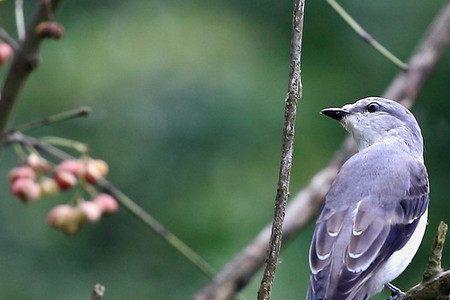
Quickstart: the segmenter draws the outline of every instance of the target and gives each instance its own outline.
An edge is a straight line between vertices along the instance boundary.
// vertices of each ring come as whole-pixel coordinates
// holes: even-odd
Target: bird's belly
[[[390,282],[399,276],[406,268],[410,263],[417,251],[423,238],[427,223],[428,208],[421,217],[415,231],[407,243],[399,250],[393,253],[391,257],[387,261],[384,266],[380,268],[370,281],[369,296],[376,294],[383,288],[384,284]]]

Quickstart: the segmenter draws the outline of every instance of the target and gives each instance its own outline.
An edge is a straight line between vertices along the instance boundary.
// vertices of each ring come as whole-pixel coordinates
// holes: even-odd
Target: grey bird
[[[427,213],[429,201],[429,185],[427,173],[423,158],[423,140],[420,128],[413,114],[400,104],[394,101],[378,97],[369,97],[339,108],[330,108],[322,110],[322,114],[337,120],[351,133],[358,147],[358,152],[345,162],[328,192],[315,228],[310,248],[310,263],[311,273],[310,284],[307,296],[307,300],[358,300],[367,299],[381,291],[385,285],[397,294],[390,298],[395,299],[401,292],[389,283],[406,269],[417,251],[423,237],[427,223]]]

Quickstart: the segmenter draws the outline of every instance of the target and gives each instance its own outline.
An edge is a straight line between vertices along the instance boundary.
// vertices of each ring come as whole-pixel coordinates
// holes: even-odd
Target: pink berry
[[[37,154],[35,153],[31,153],[27,158],[27,165],[31,167],[33,169],[38,172],[50,172],[52,168],[51,164],[48,161]]]
[[[84,177],[86,181],[92,184],[96,183],[105,176],[108,172],[108,165],[102,160],[94,159],[90,159],[86,161],[85,166],[85,170]]]
[[[93,222],[99,221],[102,215],[102,211],[100,207],[95,203],[91,201],[83,201],[78,204],[78,208],[84,213],[88,221]]]
[[[56,172],[61,171],[63,171],[71,173],[74,175],[78,176],[82,176],[84,172],[85,167],[83,162],[79,160],[72,159],[70,160],[65,160],[60,163],[56,168]]]
[[[39,184],[36,183],[33,179],[27,178],[17,178],[11,185],[11,193],[20,199],[24,202],[34,201],[40,198],[41,194],[41,190]]]
[[[108,164],[104,161],[99,159],[96,159],[93,161],[95,165],[103,177],[105,177],[108,173],[109,172],[109,168]]]
[[[27,178],[35,180],[36,176],[35,172],[31,167],[27,166],[20,166],[15,168],[10,171],[8,176],[9,180],[11,183],[20,178]]]
[[[63,171],[57,170],[54,175],[54,179],[58,185],[61,190],[65,190],[69,189],[73,187],[77,184],[77,177],[72,173],[67,171]]]
[[[46,177],[43,177],[39,182],[41,189],[42,196],[50,196],[58,194],[60,189],[58,184],[54,179]]]
[[[118,202],[117,202],[115,198],[114,198],[108,194],[99,194],[91,201],[97,204],[100,208],[103,214],[112,214],[117,212],[119,208]]]
[[[48,223],[51,226],[55,228],[59,228],[64,221],[72,215],[73,207],[69,205],[65,204],[61,204],[63,205],[58,205],[52,208],[47,217]]]
[[[80,209],[71,206],[66,204],[62,204],[54,207],[49,213],[47,217],[48,223],[50,226],[63,232],[67,234],[73,234],[79,231],[79,230],[84,223],[86,219],[84,214],[82,213]]]
[[[14,51],[10,45],[6,43],[0,43],[0,65],[4,64],[7,61],[12,57]]]

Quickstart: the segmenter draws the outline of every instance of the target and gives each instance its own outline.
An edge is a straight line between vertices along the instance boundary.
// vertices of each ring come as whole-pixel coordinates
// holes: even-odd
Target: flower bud
[[[17,178],[11,185],[11,193],[20,199],[24,202],[27,202],[34,201],[40,198],[41,194],[41,190],[39,184],[36,183],[33,179],[29,178]]]
[[[102,214],[112,214],[117,212],[119,208],[119,207],[118,203],[115,198],[114,198],[108,194],[103,193],[96,196],[92,201],[92,202],[96,203],[98,207],[100,207]]]
[[[37,25],[35,30],[37,35],[42,38],[50,38],[58,40],[62,37],[64,33],[64,29],[63,26],[55,22],[41,22],[41,23]]]
[[[20,166],[13,169],[9,172],[8,178],[11,183],[20,178],[28,178],[34,180],[36,177],[35,171],[30,167],[28,166]]]
[[[74,234],[79,231],[86,220],[85,216],[81,210],[66,204],[62,204],[54,207],[49,213],[47,217],[48,223],[50,226],[63,232],[67,234]]]
[[[12,47],[9,44],[5,43],[0,43],[0,65],[4,64],[4,63],[12,57],[14,51]]]
[[[93,222],[99,221],[102,215],[102,211],[99,205],[94,202],[90,201],[82,201],[78,204],[78,208],[83,212],[86,217],[88,221]]]
[[[58,194],[60,190],[58,183],[53,179],[51,178],[45,177],[41,179],[39,183],[41,190],[42,196],[52,196]]]
[[[77,184],[77,177],[72,173],[67,171],[63,171],[57,170],[54,175],[54,179],[58,185],[61,190],[65,190],[69,189],[73,187]]]
[[[33,169],[38,172],[44,172],[46,173],[51,171],[52,167],[50,163],[48,161],[37,154],[35,153],[31,153],[27,158],[27,165],[29,166]]]

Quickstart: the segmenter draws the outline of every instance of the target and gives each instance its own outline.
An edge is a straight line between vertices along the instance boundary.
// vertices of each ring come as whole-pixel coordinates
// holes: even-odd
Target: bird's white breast
[[[426,229],[427,222],[428,208],[421,217],[415,231],[407,243],[399,250],[393,253],[391,257],[386,262],[371,279],[369,283],[369,296],[376,294],[383,288],[384,284],[390,282],[399,276],[406,268],[410,263],[417,251],[420,245]]]

